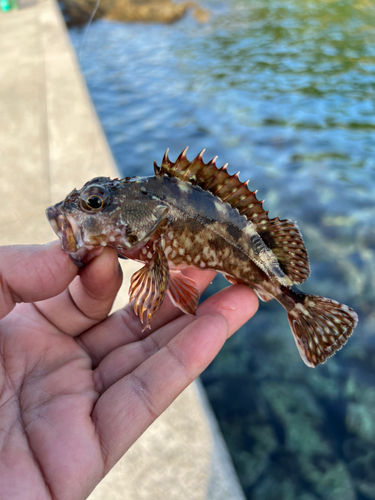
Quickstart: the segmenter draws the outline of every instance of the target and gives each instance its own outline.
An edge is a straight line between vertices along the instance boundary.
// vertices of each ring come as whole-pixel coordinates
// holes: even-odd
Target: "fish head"
[[[117,179],[113,180],[103,177],[98,177],[86,183],[81,190],[73,189],[64,200],[48,208],[45,213],[51,225],[60,240],[62,249],[70,255],[77,265],[82,265],[101,253],[105,246],[116,248],[125,245],[126,224],[120,216],[123,198],[120,194],[123,188]]]
[[[121,180],[98,177],[85,184],[81,190],[74,189],[64,200],[50,207],[46,211],[47,218],[60,240],[62,249],[70,255],[77,265],[83,265],[102,252],[104,246],[108,246],[125,256],[133,255],[147,242],[167,213],[167,207],[157,199],[147,195],[144,185],[148,183],[148,178],[126,178]]]

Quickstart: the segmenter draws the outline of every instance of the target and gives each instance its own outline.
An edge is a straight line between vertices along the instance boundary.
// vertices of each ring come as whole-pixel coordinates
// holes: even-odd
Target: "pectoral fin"
[[[179,307],[185,314],[195,315],[200,296],[200,293],[194,281],[181,273],[180,271],[171,271],[168,292],[170,298],[175,306]]]
[[[153,258],[147,261],[146,265],[135,273],[132,277],[129,292],[131,302],[133,301],[134,312],[139,317],[142,324],[145,324],[144,330],[150,327],[152,319],[163,303],[169,282],[169,272],[168,263],[164,253],[158,242],[154,244],[153,254]]]

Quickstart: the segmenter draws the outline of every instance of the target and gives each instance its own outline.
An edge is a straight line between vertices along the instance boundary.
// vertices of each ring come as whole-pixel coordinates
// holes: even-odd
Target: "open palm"
[[[197,317],[183,315],[167,300],[153,321],[152,330],[143,333],[138,319],[129,307],[108,316],[122,279],[115,251],[107,249],[80,271],[55,243],[45,246],[0,248],[0,360],[0,499],[67,500],[84,499],[142,433],[168,406],[188,384],[192,382],[212,360],[228,337],[256,312],[257,299],[251,290],[244,286],[233,286],[208,299],[199,307]],[[213,272],[189,271],[202,291],[214,277]]]

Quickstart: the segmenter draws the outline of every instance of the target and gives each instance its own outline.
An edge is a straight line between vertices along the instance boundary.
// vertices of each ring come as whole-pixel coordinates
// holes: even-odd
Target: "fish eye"
[[[84,211],[91,212],[96,212],[100,211],[107,206],[110,200],[110,195],[108,191],[104,187],[96,185],[91,185],[84,190],[81,194],[80,199],[81,203],[81,207]]]
[[[104,204],[102,198],[96,195],[92,195],[87,199],[86,204],[89,207],[94,210],[98,210],[102,208]]]

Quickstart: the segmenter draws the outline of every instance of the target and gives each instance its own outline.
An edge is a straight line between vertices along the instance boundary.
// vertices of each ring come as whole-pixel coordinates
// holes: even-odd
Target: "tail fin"
[[[352,333],[358,321],[358,317],[354,310],[347,306],[339,303],[333,300],[313,295],[305,295],[298,291],[298,300],[295,301],[295,307],[288,312],[288,319],[297,347],[302,358],[307,366],[314,367],[321,363],[323,363],[345,344]]]

